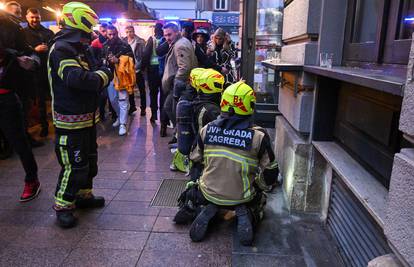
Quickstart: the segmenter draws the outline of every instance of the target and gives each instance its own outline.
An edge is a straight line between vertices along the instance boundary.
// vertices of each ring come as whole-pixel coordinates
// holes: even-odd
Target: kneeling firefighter
[[[221,115],[215,120],[209,123],[201,129],[197,138],[196,145],[189,156],[193,163],[191,173],[193,181],[187,184],[187,190],[179,197],[180,208],[173,220],[177,223],[186,223],[190,220],[194,220],[190,229],[190,236],[193,241],[197,242],[204,239],[210,221],[217,213],[220,207],[228,209],[234,209],[237,217],[237,229],[240,241],[244,245],[251,245],[254,237],[253,226],[262,219],[265,202],[265,195],[263,191],[276,183],[278,174],[278,165],[271,144],[270,138],[264,128],[253,126],[252,116],[256,99],[253,89],[242,81],[228,87],[223,93],[221,100]]]
[[[201,127],[214,120],[220,115],[220,100],[225,80],[223,75],[213,69],[195,68],[190,72],[190,82],[186,89],[185,93],[182,93],[179,101],[177,105],[176,115],[177,121],[177,150],[174,154],[173,160],[170,166],[171,171],[180,171],[188,173],[190,166],[190,162],[188,157],[195,140],[195,137]]]
[[[75,208],[95,208],[104,206],[105,202],[104,197],[97,197],[92,194],[92,180],[98,172],[97,162],[96,124],[99,119],[99,112],[97,112],[99,94],[106,87],[113,77],[109,69],[94,62],[87,49],[91,39],[92,28],[99,22],[96,14],[88,5],[78,2],[69,2],[63,6],[62,15],[65,26],[56,36],[50,51],[48,61],[48,71],[53,103],[53,121],[56,131],[56,139],[55,150],[61,169],[55,194],[55,203],[54,207],[59,225],[66,228],[75,226],[77,220],[73,213]]]

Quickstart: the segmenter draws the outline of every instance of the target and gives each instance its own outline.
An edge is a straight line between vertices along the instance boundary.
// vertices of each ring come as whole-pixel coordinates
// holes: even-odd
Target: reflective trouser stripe
[[[254,198],[254,194],[251,195],[247,198],[240,200],[226,200],[217,198],[210,195],[203,189],[203,186],[201,186],[199,187],[204,197],[209,201],[217,205],[228,206],[232,206],[244,203],[249,202]]]
[[[69,156],[67,150],[62,147],[63,146],[67,145],[67,136],[60,136],[59,143],[60,146],[59,149],[61,159],[64,166],[64,171],[63,176],[60,183],[58,192],[57,193],[55,199],[55,203],[60,206],[68,206],[73,204],[74,203],[66,201],[62,198],[66,190],[70,175],[72,171],[72,167],[69,160]]]

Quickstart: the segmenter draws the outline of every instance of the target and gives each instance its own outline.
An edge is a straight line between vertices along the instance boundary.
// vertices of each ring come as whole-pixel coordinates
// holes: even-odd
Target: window
[[[346,24],[344,51],[344,62],[353,64],[359,62],[373,63],[402,64],[407,64],[412,35],[414,31],[414,0],[348,0],[348,18]]]
[[[228,5],[227,0],[214,0],[215,5],[214,6],[214,10],[223,10],[227,11],[228,9]]]
[[[414,30],[414,0],[400,0],[398,1],[391,1],[390,10],[390,16],[385,43],[384,52],[384,62],[394,64],[408,64],[408,56],[411,44],[411,37]]]
[[[374,62],[378,61],[379,49],[379,45],[381,40],[382,22],[384,10],[385,0],[348,0],[348,20],[346,24],[346,31],[345,35],[347,41],[344,47],[345,60],[352,61],[363,61]]]

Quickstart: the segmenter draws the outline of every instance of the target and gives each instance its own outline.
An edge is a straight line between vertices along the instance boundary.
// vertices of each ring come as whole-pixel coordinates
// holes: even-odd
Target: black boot
[[[57,220],[59,226],[63,228],[71,228],[77,225],[77,219],[73,214],[74,209],[58,209],[54,208],[56,212],[56,216]]]
[[[48,127],[46,126],[42,126],[40,133],[40,137],[47,137],[49,132],[48,129]]]
[[[187,206],[183,206],[183,207],[179,209],[179,210],[176,214],[173,220],[176,224],[186,224],[192,222],[196,216],[196,212],[192,209]]]
[[[241,244],[245,246],[251,246],[253,242],[254,237],[252,221],[252,217],[250,212],[248,208],[244,205],[240,205],[235,208],[237,219],[237,231],[239,238]]]
[[[164,124],[162,124],[160,130],[160,137],[166,137],[167,135],[167,126]]]
[[[78,197],[75,202],[76,209],[77,208],[81,209],[94,208],[99,208],[104,207],[105,203],[105,199],[103,197],[97,196],[93,196],[89,198],[84,198]]]
[[[199,242],[203,240],[207,232],[208,226],[211,219],[215,216],[218,211],[218,207],[214,204],[208,204],[207,206],[203,208],[199,215],[196,218],[192,224],[190,230],[190,238],[191,238],[193,242]]]

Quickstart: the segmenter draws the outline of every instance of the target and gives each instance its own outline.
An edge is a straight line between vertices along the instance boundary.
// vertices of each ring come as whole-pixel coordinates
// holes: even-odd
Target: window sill
[[[372,216],[379,225],[383,227],[386,214],[386,203],[388,192],[385,187],[381,185],[378,181],[344,150],[339,145],[334,142],[314,142],[312,143],[325,159],[336,173],[341,177],[343,181]]]
[[[306,72],[325,77],[338,80],[355,84],[366,87],[385,92],[391,94],[396,95],[403,96],[404,86],[407,78],[392,72],[392,69],[366,69],[350,67],[341,67],[325,68],[317,66],[304,66],[304,71]]]
[[[266,60],[261,62],[261,64],[265,67],[272,69],[276,71],[287,71],[285,72],[292,71],[296,72],[303,71],[303,65],[302,65],[291,63],[278,61],[276,60]]]

